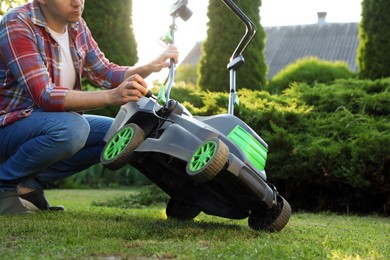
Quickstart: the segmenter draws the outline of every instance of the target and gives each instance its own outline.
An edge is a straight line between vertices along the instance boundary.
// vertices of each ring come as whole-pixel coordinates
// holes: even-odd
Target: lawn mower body
[[[265,183],[266,177],[264,169],[267,153],[267,145],[259,136],[240,119],[228,114],[224,114],[206,117],[193,117],[179,102],[172,100],[168,119],[160,127],[161,121],[153,114],[156,104],[154,100],[143,97],[139,102],[126,104],[122,106],[114,122],[106,136],[107,143],[124,125],[133,123],[142,128],[147,137],[134,151],[128,162],[149,178],[170,196],[176,200],[199,206],[205,213],[228,218],[240,219],[248,217],[249,211],[264,203],[269,206],[276,205],[276,198],[274,190]],[[186,166],[198,146],[213,137],[222,140],[228,147],[230,152],[226,166],[216,177],[205,183],[199,183],[186,174]],[[255,160],[250,162],[246,154]],[[159,111],[164,110],[160,106]]]
[[[137,102],[130,102],[121,107],[105,138],[106,143],[101,156],[101,163],[112,170],[118,169],[128,164],[136,168],[170,196],[166,210],[167,217],[182,220],[192,220],[201,212],[211,215],[233,219],[247,219],[250,227],[257,230],[281,231],[287,223],[291,214],[291,208],[287,201],[280,195],[272,184],[268,184],[265,171],[268,149],[266,142],[244,122],[234,115],[233,111],[237,98],[235,86],[236,71],[244,62],[242,53],[255,33],[255,26],[231,0],[222,0],[245,24],[248,29],[233,54],[228,66],[231,81],[229,95],[229,104],[228,113],[210,116],[194,116],[177,100],[170,99],[169,94],[173,85],[174,71],[174,63],[171,62],[167,91],[157,98],[151,94],[147,97],[143,97]],[[175,0],[171,8],[172,23],[169,33],[164,38],[164,42],[173,43],[173,34],[176,27],[174,20],[179,17],[186,21],[192,13],[187,7],[188,0]]]

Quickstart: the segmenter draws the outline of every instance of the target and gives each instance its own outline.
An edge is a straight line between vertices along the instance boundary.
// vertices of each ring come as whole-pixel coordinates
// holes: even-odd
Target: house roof
[[[181,63],[182,64],[190,64],[195,65],[199,62],[201,55],[201,46],[203,42],[202,41],[198,41],[193,47],[187,55],[183,60]]]
[[[358,23],[327,23],[325,24],[318,24],[291,26],[271,27],[265,27],[264,29],[267,35],[265,55],[269,71],[268,78],[271,78],[282,69],[289,64],[295,62],[297,59],[309,56],[315,56],[321,59],[331,61],[345,61],[352,71],[357,71],[357,65],[356,56],[359,43],[358,32]]]
[[[290,26],[264,27],[267,36],[265,48],[265,52],[266,62],[268,66],[268,79],[270,79],[283,68],[301,58],[311,56],[315,56],[321,59],[331,61],[345,61],[352,71],[357,71],[357,49],[359,44],[358,29],[358,23],[328,23],[320,22],[316,24]],[[193,48],[180,64],[197,64],[201,55],[201,46],[202,42],[197,42]]]

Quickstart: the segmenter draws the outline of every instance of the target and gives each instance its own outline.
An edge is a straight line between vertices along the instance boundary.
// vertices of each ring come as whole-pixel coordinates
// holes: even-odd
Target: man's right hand
[[[71,90],[68,91],[65,97],[65,102],[64,106],[66,111],[83,111],[96,109],[105,107],[110,106],[120,106],[129,102],[135,102],[148,93],[148,89],[147,84],[143,78],[140,75],[136,74],[127,78],[117,87],[113,89],[107,90],[88,92],[85,91]]]
[[[111,95],[111,105],[122,105],[129,102],[134,102],[138,101],[141,97],[146,95],[148,92],[148,88],[147,84],[143,78],[137,74],[135,74],[125,79],[117,88],[110,90],[112,92]]]

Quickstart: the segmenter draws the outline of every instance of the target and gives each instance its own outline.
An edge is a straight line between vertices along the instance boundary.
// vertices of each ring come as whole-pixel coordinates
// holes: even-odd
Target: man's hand
[[[127,77],[117,88],[111,90],[110,105],[122,105],[126,103],[131,102],[138,101],[141,97],[146,95],[148,91],[148,87],[147,84],[143,78],[137,74]]]
[[[140,98],[148,93],[147,83],[145,81],[140,75],[136,74],[131,76],[127,78],[116,88],[108,90],[97,91],[91,92],[87,92],[75,90],[69,90],[65,98],[65,109],[69,111],[83,111],[105,107],[110,106],[120,106],[129,102],[138,101]]]
[[[145,65],[135,67],[131,67],[127,70],[125,74],[125,78],[132,76],[130,75],[138,74],[144,78],[148,76],[152,73],[159,72],[164,68],[168,68],[171,64],[171,60],[176,64],[178,61],[178,56],[179,56],[177,47],[173,45],[169,45],[159,56],[150,62]]]
[[[151,62],[149,64],[150,67],[152,72],[158,72],[162,70],[164,68],[169,68],[171,64],[171,60],[176,64],[178,61],[178,51],[175,45],[169,45],[158,57]]]

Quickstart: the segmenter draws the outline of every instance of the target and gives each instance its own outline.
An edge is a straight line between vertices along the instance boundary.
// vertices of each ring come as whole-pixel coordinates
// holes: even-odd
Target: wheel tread
[[[204,183],[209,181],[215,177],[224,167],[228,159],[229,153],[229,148],[224,142],[217,138],[216,138],[205,141],[202,145],[208,142],[213,141],[217,143],[217,149],[213,157],[210,162],[201,169],[199,171],[193,172],[189,170],[189,165],[187,165],[187,173],[196,181],[200,183]],[[196,150],[200,149],[198,147]]]
[[[115,155],[113,159],[109,160],[104,159],[103,155],[105,150],[110,142],[115,138],[117,138],[117,135],[114,135],[107,143],[103,149],[100,160],[102,164],[106,167],[111,170],[116,170],[121,168],[127,164],[129,160],[129,159],[136,148],[143,142],[145,138],[145,134],[142,128],[141,128],[137,125],[133,123],[129,123],[131,124],[127,124],[120,129],[129,128],[133,128],[133,136],[124,149],[121,153]]]

